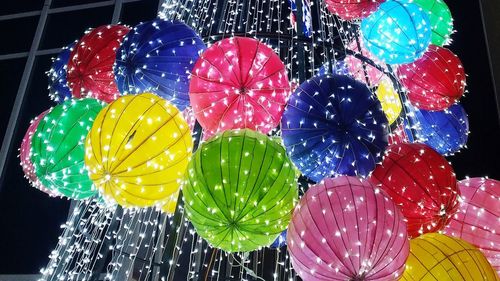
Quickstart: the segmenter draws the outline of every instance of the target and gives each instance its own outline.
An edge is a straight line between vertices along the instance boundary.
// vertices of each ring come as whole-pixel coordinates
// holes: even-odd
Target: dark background
[[[31,119],[54,104],[48,98],[46,71],[50,68],[51,55],[37,56],[13,141],[13,148],[9,156],[4,178],[0,180],[0,274],[29,274],[36,273],[47,264],[50,251],[56,246],[58,236],[61,232],[60,225],[65,221],[68,214],[69,200],[52,198],[32,188],[24,178],[17,156],[17,150]],[[458,178],[486,176],[500,180],[500,143],[497,138],[500,134],[499,120],[479,5],[478,1],[466,1],[446,0],[455,19],[454,26],[457,32],[452,36],[453,42],[449,48],[461,58],[468,76],[468,92],[461,101],[469,116],[471,134],[468,143],[468,148],[449,159],[453,166]],[[87,28],[110,23],[113,12],[113,6],[108,6],[80,11],[50,14],[39,49],[47,49],[61,47],[80,37]],[[0,60],[0,141],[2,141],[27,58]],[[0,21],[0,55],[29,51],[36,28],[39,16],[35,15],[27,18]],[[120,18],[122,23],[132,25],[155,18],[159,0],[143,0],[137,2],[124,4]],[[0,15],[40,10],[43,5],[43,0],[2,1]],[[96,0],[53,0],[52,8],[100,1]]]

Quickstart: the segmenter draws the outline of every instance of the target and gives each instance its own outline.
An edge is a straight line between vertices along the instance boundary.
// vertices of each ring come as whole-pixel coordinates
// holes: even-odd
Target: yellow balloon
[[[161,208],[172,200],[175,208],[177,194],[191,155],[193,142],[188,125],[177,108],[165,100],[153,94],[147,93],[138,95],[129,95],[121,97],[104,108],[97,116],[87,137],[85,146],[86,152],[85,163],[89,171],[90,177],[105,199],[113,201],[124,207],[146,207],[155,205]]]
[[[381,102],[382,108],[390,124],[391,124],[397,120],[402,110],[402,105],[398,94],[389,78],[385,77],[380,83],[376,92],[376,94],[380,102]]]
[[[405,270],[402,276],[401,280],[412,280],[432,281],[430,280],[448,281],[467,280],[465,281],[494,280],[500,280],[495,271],[480,250],[463,240],[436,233],[429,233],[410,240],[410,254],[407,261]]]

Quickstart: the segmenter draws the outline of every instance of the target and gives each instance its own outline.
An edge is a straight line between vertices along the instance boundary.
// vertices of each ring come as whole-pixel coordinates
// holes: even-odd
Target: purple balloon
[[[396,280],[402,274],[409,251],[409,246],[406,224],[401,213],[396,205],[381,191],[367,181],[363,181],[355,177],[342,176],[334,179],[328,178],[321,183],[311,187],[305,194],[296,208],[288,229],[287,242],[293,267],[304,281],[323,280]]]

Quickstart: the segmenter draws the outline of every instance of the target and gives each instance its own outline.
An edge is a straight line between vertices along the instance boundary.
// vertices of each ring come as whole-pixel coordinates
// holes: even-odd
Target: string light
[[[50,69],[47,73],[49,80],[49,84],[48,88],[49,92],[49,97],[57,103],[61,103],[72,97],[71,92],[67,84],[66,74],[67,70],[67,65],[71,53],[77,42],[75,42],[63,48],[58,55],[53,61]]]
[[[399,95],[395,89],[390,79],[385,76],[380,83],[376,91],[376,95],[381,104],[383,110],[388,120],[388,124],[392,124],[398,120],[401,114],[402,110],[402,104],[400,100]]]
[[[363,18],[367,17],[370,14],[377,9],[380,4],[386,0],[325,0],[326,5],[329,11],[345,20],[351,20]]]
[[[442,0],[407,0],[416,4],[423,9],[423,11],[427,13],[429,17],[432,33],[431,43],[435,45],[440,46],[447,45],[451,43],[450,35],[452,34],[453,30],[453,19],[450,11],[446,3]]]

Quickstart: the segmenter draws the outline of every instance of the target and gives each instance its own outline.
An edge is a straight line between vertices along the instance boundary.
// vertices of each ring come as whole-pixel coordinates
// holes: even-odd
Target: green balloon
[[[202,145],[193,156],[188,167],[185,185],[183,191],[187,216],[194,226],[198,234],[214,246],[228,252],[240,252],[251,251],[271,244],[288,225],[293,209],[298,197],[298,192],[294,168],[283,147],[265,135],[247,129],[228,131],[211,139]]]
[[[87,134],[91,127],[95,118],[104,105],[100,102],[94,99],[80,99],[78,100],[69,100],[61,104],[54,107],[40,122],[33,136],[31,146],[31,159],[37,176],[44,186],[52,190],[58,190],[61,194],[74,199],[84,199],[95,195],[97,191],[93,186],[93,184],[84,165],[84,145]]]
[[[435,45],[442,46],[449,43],[450,36],[453,31],[453,19],[449,8],[446,3],[442,0],[414,0],[414,3],[420,6],[428,15],[430,19],[431,26],[432,32],[432,36],[431,43]]]

